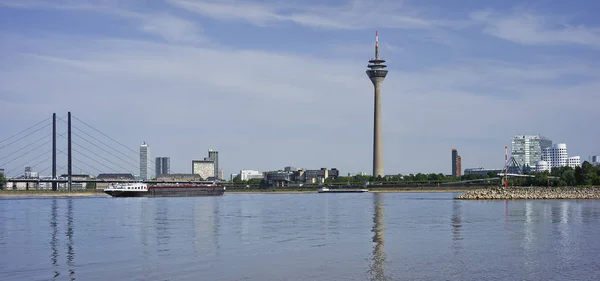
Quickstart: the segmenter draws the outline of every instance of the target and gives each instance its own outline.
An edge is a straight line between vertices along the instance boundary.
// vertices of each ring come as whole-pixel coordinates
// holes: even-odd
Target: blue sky
[[[463,167],[503,167],[505,146],[515,134],[542,134],[557,142],[567,143],[570,155],[587,156],[600,153],[600,133],[596,122],[600,100],[600,21],[594,13],[600,9],[598,1],[450,1],[432,0],[410,1],[280,1],[189,0],[135,1],[0,0],[0,117],[2,121],[1,140],[56,113],[62,116],[69,112],[136,151],[143,140],[151,145],[151,156],[171,156],[172,172],[190,172],[191,160],[206,157],[208,149],[217,149],[226,175],[244,169],[271,170],[290,165],[303,168],[337,167],[343,173],[372,172],[372,86],[365,73],[367,62],[374,54],[374,32],[379,29],[380,53],[387,60],[390,71],[382,89],[385,174],[428,172],[450,173],[450,150],[456,147],[463,159]],[[94,174],[107,169],[93,170],[75,161],[76,166]],[[17,161],[7,166],[25,166]]]

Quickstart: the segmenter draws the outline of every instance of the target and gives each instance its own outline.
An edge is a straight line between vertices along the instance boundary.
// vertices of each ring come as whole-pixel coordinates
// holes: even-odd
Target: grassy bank
[[[70,191],[72,192],[61,190],[62,191],[40,190],[0,190],[0,198],[14,197],[18,198],[19,197],[90,197],[97,196],[104,197],[109,195],[95,190],[82,190]]]

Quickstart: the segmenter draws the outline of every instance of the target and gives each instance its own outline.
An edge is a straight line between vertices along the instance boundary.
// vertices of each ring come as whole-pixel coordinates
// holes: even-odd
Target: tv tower
[[[373,177],[384,176],[382,145],[382,136],[381,113],[380,88],[388,72],[386,69],[385,60],[379,58],[378,41],[378,31],[376,31],[375,52],[375,58],[370,60],[369,61],[368,69],[366,73],[370,79],[374,86],[374,124],[373,147]]]

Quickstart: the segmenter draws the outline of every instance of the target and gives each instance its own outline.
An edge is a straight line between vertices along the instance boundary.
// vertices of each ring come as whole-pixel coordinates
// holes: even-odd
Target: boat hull
[[[147,191],[123,190],[105,190],[105,193],[113,197],[189,197],[212,196],[220,196],[224,195],[225,188],[221,186],[212,186],[210,187],[149,187]]]
[[[318,193],[364,193],[369,191],[365,189],[330,189],[328,190],[319,190]]]

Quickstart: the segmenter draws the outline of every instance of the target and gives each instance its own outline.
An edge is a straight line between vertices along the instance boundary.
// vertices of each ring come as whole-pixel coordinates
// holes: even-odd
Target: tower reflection
[[[462,249],[462,245],[460,243],[461,240],[463,240],[462,233],[462,214],[461,216],[462,210],[462,201],[458,200],[453,200],[452,211],[452,216],[451,220],[452,224],[453,244],[453,248],[455,251],[455,253]]]
[[[66,234],[67,238],[67,263],[69,274],[71,280],[75,280],[75,274],[73,266],[74,256],[73,237],[74,233],[73,222],[73,200],[69,198],[67,202],[67,230]]]
[[[56,279],[61,274],[58,270],[58,257],[59,255],[57,245],[58,247],[58,236],[57,238],[58,233],[57,210],[58,208],[57,203],[57,199],[52,199],[51,210],[50,225],[52,230],[51,237],[50,245],[51,253],[51,260],[52,266],[54,273],[53,279]]]
[[[382,193],[374,193],[373,196],[374,211],[373,216],[373,229],[372,227],[373,236],[372,241],[374,242],[371,265],[369,270],[370,280],[376,281],[391,280],[390,277],[385,275],[384,267],[386,260],[386,255],[384,249],[384,220],[383,197]]]

